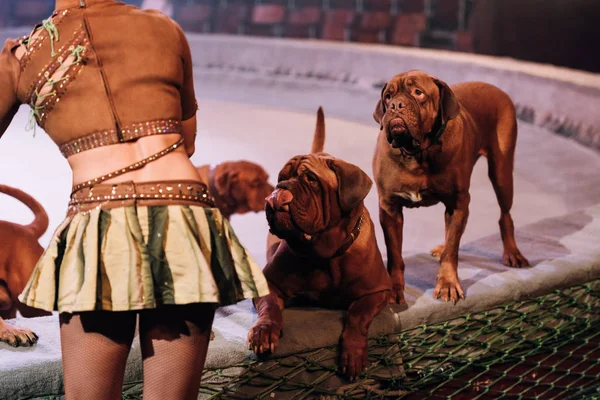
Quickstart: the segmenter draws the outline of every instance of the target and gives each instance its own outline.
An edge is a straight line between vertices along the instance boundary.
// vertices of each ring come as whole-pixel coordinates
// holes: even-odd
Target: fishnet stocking
[[[60,321],[61,343],[66,400],[103,400],[120,399],[127,357],[133,340],[135,330],[136,316],[135,312],[117,312],[95,311],[75,314],[60,314]]]
[[[197,399],[200,383],[208,346],[215,308],[214,304],[199,303],[190,305],[166,306],[159,309],[140,311],[140,339],[143,359],[144,381],[143,400],[166,399],[174,400]]]

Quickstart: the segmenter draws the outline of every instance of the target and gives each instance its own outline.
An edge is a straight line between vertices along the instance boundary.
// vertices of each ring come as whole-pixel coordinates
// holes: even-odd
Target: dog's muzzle
[[[267,203],[273,210],[280,211],[284,211],[289,212],[289,205],[293,199],[293,195],[290,191],[283,189],[276,189],[268,196],[265,199]]]
[[[409,154],[415,153],[420,147],[419,141],[413,138],[404,121],[400,118],[394,118],[388,123],[387,136],[387,142],[394,148],[398,148]]]

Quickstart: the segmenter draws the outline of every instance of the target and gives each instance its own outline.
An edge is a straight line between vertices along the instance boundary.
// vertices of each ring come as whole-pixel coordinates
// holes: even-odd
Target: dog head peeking
[[[371,189],[372,182],[368,175],[358,167],[324,153],[318,153],[293,157],[280,171],[276,188],[267,199],[265,210],[271,233],[287,241],[292,247],[305,248],[311,245],[323,233],[339,226],[354,215]]]
[[[395,76],[383,86],[381,93],[381,97],[377,104],[373,113],[374,120],[380,124],[380,130],[385,130],[388,142],[395,148],[399,148],[405,154],[412,155],[427,146],[426,140],[429,133],[436,135],[447,122],[457,116],[460,111],[460,106],[453,92],[446,83],[419,70],[412,70]],[[432,141],[437,138],[428,138]]]
[[[227,211],[233,214],[242,214],[250,212],[259,212],[264,210],[265,198],[275,189],[268,181],[269,175],[261,166],[255,163],[247,161],[232,161],[230,162],[224,162],[218,165],[215,170],[214,183],[219,200],[224,203]]]

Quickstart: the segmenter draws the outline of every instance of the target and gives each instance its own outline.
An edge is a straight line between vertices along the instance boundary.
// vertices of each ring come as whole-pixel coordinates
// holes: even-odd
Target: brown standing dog
[[[0,241],[1,245],[0,258],[0,341],[5,342],[12,346],[30,346],[37,342],[38,337],[30,330],[5,323],[3,319],[15,318],[18,309],[24,317],[32,317],[52,314],[47,312],[31,308],[20,303],[17,298],[24,288],[37,262],[43,253],[43,249],[37,241],[47,229],[49,221],[47,214],[41,205],[33,198],[20,190],[4,185],[0,185],[0,192],[15,198],[31,209],[34,214],[34,220],[31,224],[24,226],[0,220]]]
[[[421,71],[413,70],[394,77],[384,85],[373,115],[380,128],[373,164],[373,169],[379,196],[380,222],[384,232],[388,257],[388,268],[393,284],[392,301],[404,302],[404,263],[402,254],[403,207],[409,208],[433,205],[441,201],[446,208],[445,217],[445,244],[432,249],[432,255],[441,257],[434,297],[456,302],[465,296],[457,275],[459,243],[466,225],[469,212],[471,174],[476,161],[482,155],[487,157],[490,178],[500,206],[501,214],[499,222],[504,248],[503,263],[513,267],[527,266],[528,262],[517,247],[514,236],[514,227],[510,212],[513,201],[513,164],[517,133],[517,125],[514,106],[508,95],[496,87],[486,83],[476,82],[461,83],[450,87],[445,83]]]
[[[221,163],[215,166],[204,165],[197,167],[198,172],[205,182],[209,185],[209,189],[212,195],[215,199],[216,206],[221,211],[222,215],[228,219],[234,214],[243,214],[249,212],[259,212],[264,210],[265,204],[265,198],[274,190],[273,186],[268,181],[269,176],[265,170],[260,165],[247,161],[231,161]]]
[[[269,283],[271,295],[255,299],[258,319],[248,334],[248,346],[257,353],[274,352],[277,347],[282,327],[282,310],[287,300],[301,296],[321,306],[346,309],[341,339],[340,364],[343,372],[353,379],[360,375],[367,366],[367,339],[368,329],[373,319],[387,304],[390,295],[391,283],[377,245],[373,224],[363,202],[372,185],[370,178],[359,168],[322,152],[324,139],[324,113],[319,109],[316,132],[311,154],[293,157],[280,171],[276,190],[267,198],[266,213],[271,232],[282,240],[270,236],[271,246],[267,256],[268,260],[264,273]]]

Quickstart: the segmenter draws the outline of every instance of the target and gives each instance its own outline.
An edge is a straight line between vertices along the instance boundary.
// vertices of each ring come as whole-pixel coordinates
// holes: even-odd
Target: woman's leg
[[[60,327],[64,381],[66,400],[77,400],[81,399],[90,400],[104,400],[121,399],[122,388],[127,358],[135,332],[136,320],[136,312],[129,312],[92,311],[80,313],[60,315]]]
[[[144,381],[143,400],[165,399],[176,400],[197,399],[200,383],[210,337],[212,323],[216,306],[214,304],[196,303],[197,304],[164,306],[160,308],[151,310],[145,310],[140,313],[140,338],[143,361]]]

